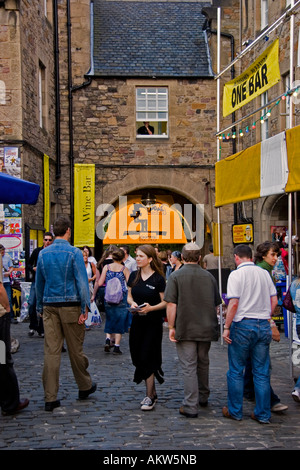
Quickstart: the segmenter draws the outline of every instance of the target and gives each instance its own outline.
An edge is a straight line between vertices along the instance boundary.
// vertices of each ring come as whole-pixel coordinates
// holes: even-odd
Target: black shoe
[[[208,405],[208,401],[203,401],[205,402],[199,402],[199,405],[202,407],[207,407]]]
[[[29,405],[29,401],[26,397],[26,399],[20,400],[19,404],[18,405],[14,410],[10,411],[2,411],[2,415],[5,416],[12,415],[16,414],[25,408]]]
[[[32,337],[34,335],[35,331],[35,330],[30,329],[28,333],[28,336]]]
[[[181,408],[180,406],[179,413],[182,415],[188,418],[197,418],[198,416],[198,414],[197,413],[193,414],[185,412],[182,406]]]
[[[104,347],[104,351],[108,353],[110,352],[110,346],[111,348],[110,343],[110,339],[108,338],[107,337],[106,342]]]
[[[119,347],[120,346],[114,346],[113,354],[117,355],[121,355],[122,353],[122,352]]]
[[[54,400],[56,401],[49,402],[45,402],[45,411],[49,411],[49,412],[58,407],[60,407],[61,403],[60,404],[60,400]]]
[[[79,389],[78,398],[79,400],[83,400],[87,398],[88,398],[89,395],[95,392],[97,388],[97,384],[95,383],[93,383],[91,388],[90,389],[85,391],[80,391]]]

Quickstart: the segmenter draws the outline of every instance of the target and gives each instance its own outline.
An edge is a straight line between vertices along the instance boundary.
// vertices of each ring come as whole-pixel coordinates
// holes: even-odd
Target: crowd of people
[[[184,398],[178,413],[188,418],[198,417],[199,407],[207,406],[210,393],[209,382],[209,354],[211,342],[219,340],[218,308],[223,302],[216,279],[209,270],[216,267],[212,246],[202,265],[200,248],[194,242],[188,243],[179,251],[160,251],[153,245],[138,245],[133,258],[128,246],[109,246],[97,263],[89,247],[77,248],[71,245],[71,221],[65,217],[59,217],[53,225],[53,233],[45,232],[43,247],[35,249],[30,258],[30,269],[33,274],[29,305],[29,335],[36,333],[44,339],[44,364],[42,377],[44,391],[45,411],[52,411],[61,405],[58,395],[61,354],[66,344],[74,377],[78,387],[78,400],[84,400],[97,391],[97,384],[93,382],[88,371],[89,361],[83,350],[86,325],[91,304],[93,301],[105,319],[104,331],[106,336],[103,352],[122,355],[121,342],[125,333],[129,333],[129,348],[134,371],[133,381],[137,384],[145,382],[145,396],[140,403],[141,411],[153,410],[158,399],[157,385],[164,382],[162,351],[163,324],[168,324],[170,341],[175,343],[183,378]],[[262,423],[268,423],[272,412],[285,411],[288,407],[282,403],[270,384],[271,367],[269,349],[271,340],[280,341],[280,334],[272,318],[278,302],[273,270],[280,252],[278,242],[266,242],[258,245],[254,257],[249,245],[239,245],[234,248],[235,269],[229,275],[227,289],[228,304],[222,338],[228,346],[227,404],[223,409],[223,417],[241,421],[243,414],[243,401],[245,397],[256,401],[252,418]],[[14,371],[10,347],[11,306],[5,288],[1,252],[0,261],[0,339],[6,344],[6,363],[0,367],[0,406],[4,415],[17,413],[29,405],[29,399],[20,399],[18,380]],[[300,339],[300,278],[293,281],[290,289],[296,312],[296,328]],[[292,393],[294,400],[300,403],[300,377]]]

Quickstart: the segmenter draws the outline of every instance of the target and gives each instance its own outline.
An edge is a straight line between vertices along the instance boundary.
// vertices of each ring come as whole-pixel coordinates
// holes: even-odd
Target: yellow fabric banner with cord
[[[297,127],[287,130],[286,131],[286,140],[288,160],[288,165],[289,169],[288,180],[285,189],[286,192],[295,192],[300,191],[300,148],[299,144],[300,140],[300,126],[295,126]]]
[[[255,62],[248,67],[245,72],[244,72],[234,79],[224,85],[223,94],[223,117],[225,117],[242,107],[249,102],[269,89],[281,80],[279,62],[279,39],[276,39],[258,58]]]
[[[251,147],[224,159],[216,163],[215,168],[215,183],[216,187],[215,200],[215,206],[218,207],[228,204],[236,203],[245,200],[255,199],[260,197],[260,178],[261,156],[261,142]]]
[[[74,245],[78,247],[82,247],[86,245],[90,247],[94,247],[95,231],[95,164],[75,164],[74,167]]]

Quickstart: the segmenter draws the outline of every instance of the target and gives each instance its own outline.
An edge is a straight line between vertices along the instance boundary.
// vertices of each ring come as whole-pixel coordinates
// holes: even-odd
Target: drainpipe
[[[60,90],[59,67],[59,57],[58,34],[58,19],[57,0],[53,0],[53,14],[54,36],[54,64],[55,86],[55,111],[56,117],[55,121],[56,129],[56,179],[60,178],[61,174],[61,159],[60,136]]]
[[[70,206],[71,229],[71,243],[73,243],[74,231],[74,162],[73,139],[73,92],[87,86],[92,82],[92,78],[88,76],[88,80],[81,84],[76,86],[72,86],[72,68],[71,45],[71,13],[70,0],[67,0],[67,28],[68,50],[68,89],[69,111],[69,149],[70,171]]]

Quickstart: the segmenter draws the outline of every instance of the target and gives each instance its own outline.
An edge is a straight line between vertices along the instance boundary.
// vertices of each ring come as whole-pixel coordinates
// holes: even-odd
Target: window
[[[46,126],[46,93],[45,86],[46,88],[45,80],[46,70],[43,64],[40,61],[39,66],[39,74],[38,79],[39,81],[38,86],[39,108],[39,123],[41,128],[45,128]]]
[[[0,103],[1,105],[5,105],[6,103],[6,91],[5,82],[1,80],[0,81]]]
[[[152,87],[146,88],[138,87],[136,90],[136,129],[137,137],[148,138],[153,138],[168,137],[168,89],[164,87],[160,87],[156,88]]]
[[[299,27],[298,35],[298,39],[297,54],[297,67],[300,67],[300,29]]]
[[[264,29],[268,24],[268,0],[261,0],[261,29]]]

